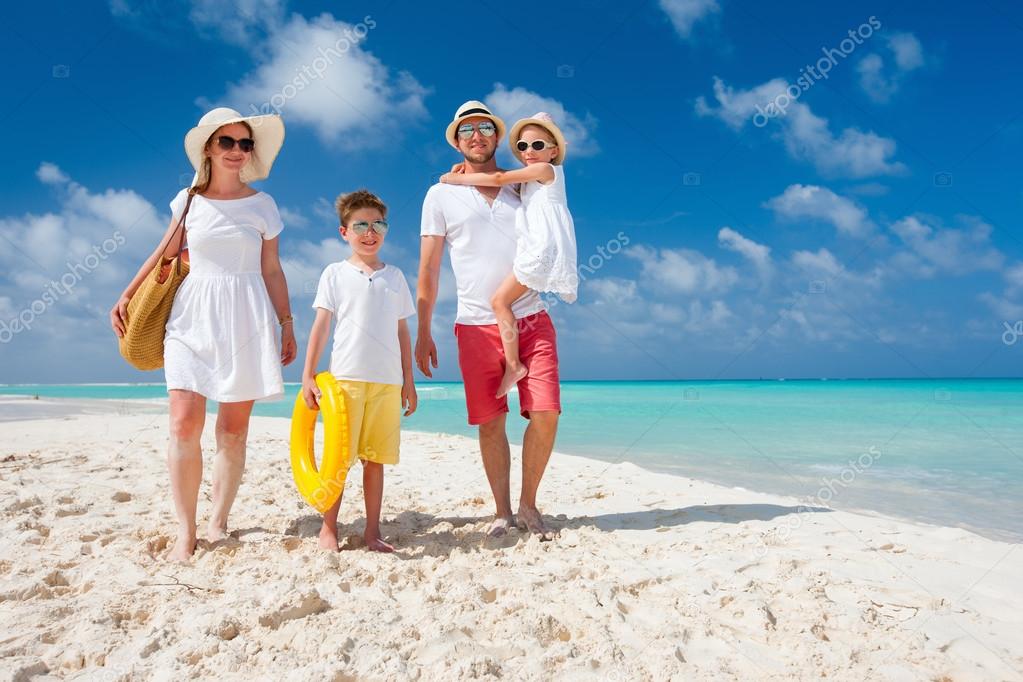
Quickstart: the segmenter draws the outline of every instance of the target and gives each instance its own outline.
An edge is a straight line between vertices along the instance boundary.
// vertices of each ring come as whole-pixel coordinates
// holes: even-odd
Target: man
[[[516,249],[515,214],[520,202],[513,187],[473,187],[437,183],[430,188],[424,201],[421,228],[421,256],[417,290],[418,332],[415,353],[418,369],[429,378],[439,363],[431,327],[444,244],[448,245],[457,287],[456,337],[470,425],[478,425],[482,461],[495,500],[496,516],[487,533],[495,537],[504,536],[514,522],[510,494],[510,451],[506,431],[507,397],[495,397],[505,368],[499,328],[489,301],[511,269]],[[536,506],[536,494],[553,448],[560,412],[560,390],[555,330],[538,294],[530,290],[512,305],[519,326],[521,358],[529,372],[518,384],[521,412],[530,422],[524,435],[522,485],[518,509],[518,526],[549,540],[554,537]],[[505,130],[504,122],[479,101],[469,101],[459,107],[445,134],[448,142],[464,156],[465,172],[497,172],[494,156]]]

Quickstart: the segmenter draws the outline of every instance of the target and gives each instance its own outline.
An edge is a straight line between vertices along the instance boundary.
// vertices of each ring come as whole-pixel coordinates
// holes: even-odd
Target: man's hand
[[[433,369],[438,367],[438,356],[436,346],[429,332],[424,333],[420,332],[417,336],[415,351],[415,356],[416,364],[420,371],[427,377],[432,378],[431,365]]]
[[[311,409],[318,410],[319,408],[318,402],[322,394],[316,383],[315,377],[303,377],[302,386],[302,396],[307,406]]]

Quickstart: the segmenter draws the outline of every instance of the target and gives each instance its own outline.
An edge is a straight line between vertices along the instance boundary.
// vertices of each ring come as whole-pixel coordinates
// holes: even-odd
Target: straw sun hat
[[[518,120],[513,125],[509,134],[509,143],[512,152],[518,160],[522,163],[522,154],[516,147],[522,129],[529,125],[535,125],[543,128],[553,137],[558,146],[558,155],[550,162],[554,165],[562,164],[567,152],[567,142],[561,130],[554,122],[550,114],[543,112],[538,112],[531,117]]]
[[[184,144],[186,154],[196,172],[192,186],[205,182],[206,166],[204,162],[204,150],[207,140],[221,127],[229,124],[245,122],[250,126],[255,144],[249,160],[242,169],[240,175],[241,181],[246,183],[266,178],[283,143],[285,134],[283,121],[280,116],[275,114],[244,116],[231,108],[221,107],[212,110],[202,116],[197,125],[186,133]]]
[[[465,119],[473,117],[485,117],[490,119],[495,123],[497,142],[503,137],[506,128],[503,120],[492,113],[486,105],[479,101],[471,100],[462,104],[458,109],[452,122],[448,125],[445,133],[447,142],[456,149],[458,149],[456,134],[457,129]]]

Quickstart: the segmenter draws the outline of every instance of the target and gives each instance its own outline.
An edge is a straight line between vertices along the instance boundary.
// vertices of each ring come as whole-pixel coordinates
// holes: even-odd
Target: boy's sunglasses
[[[253,151],[254,147],[254,140],[250,138],[244,138],[237,140],[234,138],[226,135],[222,135],[217,138],[218,147],[225,151],[230,151],[237,145],[242,152],[249,153]]]
[[[457,130],[457,134],[460,139],[466,140],[472,137],[475,131],[479,130],[479,133],[485,137],[490,137],[494,135],[496,131],[496,127],[494,123],[490,121],[482,121],[476,125],[469,123],[465,123],[459,126]]]
[[[389,226],[387,220],[378,220],[371,223],[364,221],[353,222],[350,226],[350,228],[355,234],[360,236],[365,234],[371,227],[378,235],[382,236],[387,233]]]
[[[535,140],[531,143],[524,140],[519,140],[516,144],[517,151],[524,152],[531,147],[535,151],[542,151],[548,148],[554,148],[558,146],[556,143],[552,143],[542,140]]]

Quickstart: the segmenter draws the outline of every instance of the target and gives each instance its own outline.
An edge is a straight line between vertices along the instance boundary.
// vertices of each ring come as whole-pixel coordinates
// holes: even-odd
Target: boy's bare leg
[[[529,289],[517,281],[512,273],[501,284],[491,300],[501,335],[506,364],[505,372],[495,396],[499,398],[508,393],[527,373],[527,369],[520,360],[519,351],[519,336],[516,322],[511,305]]]
[[[381,539],[379,525],[382,502],[384,475],[384,468],[382,464],[363,460],[363,484],[366,512],[366,528],[364,538],[367,547],[370,551],[385,552],[394,552],[394,547]]]
[[[318,541],[319,547],[333,551],[339,551],[338,538],[337,520],[342,499],[339,495],[338,499],[330,509],[324,513]]]

